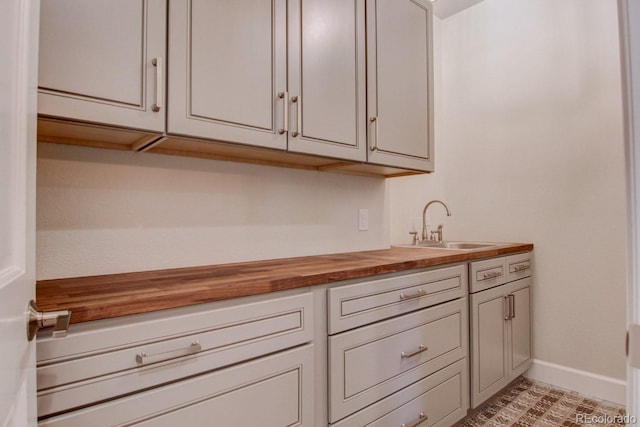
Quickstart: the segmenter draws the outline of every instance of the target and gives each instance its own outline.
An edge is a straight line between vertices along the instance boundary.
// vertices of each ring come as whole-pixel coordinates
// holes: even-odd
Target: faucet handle
[[[418,241],[418,237],[417,236],[418,232],[416,231],[412,231],[408,233],[411,235],[412,235],[412,245],[417,245]]]

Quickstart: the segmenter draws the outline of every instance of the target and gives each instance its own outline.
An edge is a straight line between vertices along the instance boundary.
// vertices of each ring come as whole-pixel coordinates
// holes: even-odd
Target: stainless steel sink
[[[436,248],[441,249],[464,250],[469,250],[480,249],[503,245],[505,243],[481,242],[471,242],[457,241],[441,242],[427,241],[423,241],[413,245],[399,245],[404,247],[419,248]]]

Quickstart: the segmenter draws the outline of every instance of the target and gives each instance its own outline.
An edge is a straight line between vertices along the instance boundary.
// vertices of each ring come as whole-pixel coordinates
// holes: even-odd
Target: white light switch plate
[[[358,230],[361,231],[367,231],[369,227],[369,218],[368,209],[362,209],[362,208],[358,210]]]

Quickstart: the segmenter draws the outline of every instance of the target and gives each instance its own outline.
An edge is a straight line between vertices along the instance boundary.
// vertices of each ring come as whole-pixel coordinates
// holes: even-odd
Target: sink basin
[[[404,247],[419,248],[436,248],[441,249],[464,250],[470,250],[487,248],[501,245],[504,243],[482,242],[468,242],[458,241],[440,242],[424,241],[414,245],[399,245]]]
[[[495,243],[488,243],[466,242],[443,242],[442,244],[444,248],[453,249],[476,249],[489,247],[498,245]]]

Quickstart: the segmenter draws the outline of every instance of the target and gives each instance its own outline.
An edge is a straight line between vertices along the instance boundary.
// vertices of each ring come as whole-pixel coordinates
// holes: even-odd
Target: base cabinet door
[[[151,426],[155,427],[200,426],[205,427],[214,426],[244,427],[251,426],[272,427],[313,426],[313,345],[301,347],[222,370],[202,375],[144,392],[42,420],[37,425],[50,427]]]
[[[164,93],[166,57],[166,3],[162,0],[94,0],[90,1],[74,0],[43,0],[41,4],[38,113],[43,116],[98,123],[164,133],[165,123]]]
[[[432,6],[429,0],[367,0],[367,79],[368,91],[367,107],[369,138],[369,163],[427,171],[433,171],[433,109]]]
[[[501,286],[471,295],[471,308],[472,348],[471,361],[472,365],[471,388],[471,404],[474,408],[508,384],[509,378],[507,363],[507,336],[505,316],[506,312],[505,286]]]
[[[509,284],[509,295],[513,295],[511,319],[510,318],[509,341],[510,347],[508,352],[510,372],[510,377],[514,378],[522,374],[532,365],[531,302],[531,289],[529,280],[521,280]]]
[[[473,294],[470,299],[472,348],[471,357],[471,408],[477,407],[531,367],[532,363],[531,318],[531,277],[512,282]]]

